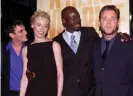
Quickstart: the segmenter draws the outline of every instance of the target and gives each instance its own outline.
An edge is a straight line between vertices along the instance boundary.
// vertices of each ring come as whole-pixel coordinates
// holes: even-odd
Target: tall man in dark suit
[[[97,40],[99,38],[97,33],[96,33],[94,28],[90,27],[81,27],[81,21],[79,13],[74,7],[70,6],[68,6],[63,9],[61,13],[63,27],[66,29],[53,39],[57,41],[60,43],[62,50],[64,73],[64,81],[63,96],[93,96],[94,92],[94,83],[92,67],[92,61],[91,57],[92,47],[96,39]]]
[[[105,5],[101,10],[99,16],[99,27],[102,33],[103,37],[97,41],[95,45],[94,44],[93,56],[94,68],[94,72],[96,80],[96,89],[95,96],[133,96],[133,46],[133,41],[130,41],[122,43],[120,39],[121,39],[119,34],[117,32],[119,24],[120,14],[119,10],[116,6],[112,5]]]
[[[75,7],[69,6],[68,6],[64,8],[61,13],[62,20],[62,24],[64,27],[64,31],[54,38],[53,40],[56,40],[61,46],[62,50],[64,74],[64,81],[63,96],[94,96],[94,85],[95,87],[92,68],[92,51],[94,42],[98,40],[100,38],[93,27],[81,27],[81,21],[79,12],[77,11]],[[126,34],[121,34],[122,36],[122,40],[128,40],[129,38],[130,37]]]

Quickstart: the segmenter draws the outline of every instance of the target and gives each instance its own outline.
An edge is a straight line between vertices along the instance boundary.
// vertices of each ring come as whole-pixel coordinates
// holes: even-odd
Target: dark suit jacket
[[[6,45],[8,45],[4,43],[3,45],[2,43],[2,47],[0,48],[2,48],[1,53],[2,51],[2,55],[1,56],[2,58],[1,61],[2,59],[1,64],[1,96],[10,96],[9,93],[9,87],[10,73],[10,52],[8,51],[6,51]]]
[[[63,32],[61,33],[53,39],[56,41],[61,45],[62,50],[64,74],[64,81],[63,96],[92,96],[92,95],[94,92],[94,81],[93,77],[91,57],[92,57],[91,52],[92,54],[92,48],[94,43],[97,38],[99,38],[97,33],[96,33],[94,28],[90,27],[82,27],[81,30],[81,36],[79,45],[78,50],[76,54],[74,53],[66,42],[63,38],[62,34]]]
[[[95,76],[96,80],[96,89],[95,96],[101,96],[101,90],[103,94],[103,96],[133,96],[133,46],[133,41],[126,42],[122,42],[120,41],[120,37],[118,34],[115,39],[114,43],[111,48],[107,57],[106,61],[103,63],[102,59],[101,46],[101,39],[95,44],[93,53],[94,69]]]

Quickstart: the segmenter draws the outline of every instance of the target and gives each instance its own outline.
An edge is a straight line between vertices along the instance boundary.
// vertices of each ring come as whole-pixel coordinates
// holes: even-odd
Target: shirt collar
[[[10,50],[12,48],[11,41],[12,40],[10,40],[7,45],[6,47],[6,51]],[[22,43],[22,47],[21,50],[25,45],[25,43]]]
[[[113,43],[115,40],[116,36],[114,37],[110,40],[105,40],[102,36],[102,42],[110,41],[108,42]]]
[[[70,32],[65,29],[65,33],[67,37],[71,37],[72,34],[76,37],[80,36],[81,34],[81,32],[79,31],[74,31],[73,33]]]

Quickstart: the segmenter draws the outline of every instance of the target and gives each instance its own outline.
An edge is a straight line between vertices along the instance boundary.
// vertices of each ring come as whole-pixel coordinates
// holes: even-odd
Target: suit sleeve
[[[132,46],[131,49],[131,53],[129,66],[129,75],[131,79],[132,89],[131,87],[131,92],[129,93],[130,95],[128,96],[133,96],[133,41],[131,45]]]
[[[83,27],[87,32],[88,35],[92,42],[95,42],[100,39],[100,38],[94,27]]]
[[[99,35],[98,34],[94,28],[92,26],[92,31],[94,34],[93,38],[94,42],[100,39]]]
[[[92,88],[89,92],[87,96],[94,96],[95,90],[95,81],[93,67],[93,57],[92,59],[93,55],[93,51],[91,53],[91,68],[90,66],[91,70],[91,71],[93,75],[90,77],[94,78],[92,79],[94,83]],[[96,42],[100,39],[100,38],[97,32],[96,31],[93,27],[90,27],[91,32],[90,30],[91,33],[92,31],[91,39],[94,45],[95,43]],[[93,50],[94,46],[93,44],[92,49]]]
[[[1,51],[1,95],[4,96],[9,96],[8,93],[9,93],[8,90],[8,81],[9,77],[8,72],[7,72],[9,68],[8,63],[9,62],[8,59],[9,56],[7,52],[5,52],[6,45],[2,44]]]
[[[5,53],[6,55],[5,51],[6,47],[5,46],[7,45],[3,44],[1,46],[1,78],[3,79],[5,71],[4,73],[4,69],[7,68],[3,66],[5,66],[4,63],[5,59],[4,61],[5,57],[4,59],[5,55],[6,57]]]

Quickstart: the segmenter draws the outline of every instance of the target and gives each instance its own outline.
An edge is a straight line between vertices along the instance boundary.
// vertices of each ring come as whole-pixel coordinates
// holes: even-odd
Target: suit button
[[[100,69],[103,71],[104,69],[105,68]]]
[[[77,83],[81,82],[80,81],[79,77],[77,80]]]

